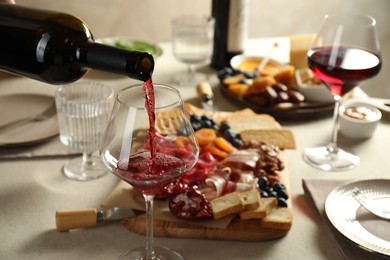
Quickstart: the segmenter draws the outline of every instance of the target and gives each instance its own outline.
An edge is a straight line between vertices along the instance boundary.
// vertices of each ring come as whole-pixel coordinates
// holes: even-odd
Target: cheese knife
[[[201,103],[202,107],[205,111],[211,112],[215,112],[215,105],[213,99],[213,92],[211,87],[209,83],[205,82],[202,82],[197,85],[197,91],[198,97]]]
[[[119,220],[125,218],[129,217],[134,216],[133,210],[129,208],[120,208],[100,209],[96,209],[92,208],[90,209],[68,210],[60,210],[56,211],[56,229],[61,232],[68,231],[72,229],[92,227],[96,226],[107,221]]]

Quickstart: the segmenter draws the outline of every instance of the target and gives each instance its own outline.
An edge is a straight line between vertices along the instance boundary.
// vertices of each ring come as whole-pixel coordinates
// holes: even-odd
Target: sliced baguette
[[[217,198],[211,201],[211,205],[214,219],[220,219],[227,216],[232,214],[236,214],[242,211],[243,207],[243,202],[242,198],[239,193],[240,192],[233,192]]]
[[[268,198],[261,198],[260,201],[260,206],[255,209],[241,212],[240,215],[240,219],[244,220],[249,219],[262,219],[266,217],[277,205],[277,201],[275,197],[270,197]]]
[[[287,230],[291,228],[292,222],[292,214],[289,208],[281,207],[276,207],[264,218],[261,220],[260,225],[265,228],[277,229],[282,230]]]
[[[244,211],[256,209],[260,206],[260,195],[258,190],[256,189],[251,189],[251,190],[240,192],[239,193],[242,198],[243,202],[243,209]]]

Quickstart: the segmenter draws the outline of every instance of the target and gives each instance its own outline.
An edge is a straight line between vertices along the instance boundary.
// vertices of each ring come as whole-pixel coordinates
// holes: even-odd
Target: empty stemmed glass
[[[174,57],[180,61],[188,65],[188,69],[186,73],[181,73],[174,76],[174,82],[181,86],[188,86],[196,84],[205,79],[205,74],[197,73],[193,67],[196,64],[206,64],[211,58],[213,47],[213,43],[215,22],[215,18],[204,16],[186,15],[175,18],[172,22],[173,52]]]
[[[334,113],[334,125],[331,142],[328,145],[316,147],[309,147],[304,149],[303,158],[309,165],[325,171],[340,171],[354,168],[360,162],[360,158],[352,153],[340,148],[337,144],[338,124],[340,100],[344,95],[364,81],[377,75],[381,68],[381,60],[380,47],[375,28],[376,20],[370,16],[357,14],[341,14],[326,15],[322,26],[313,44],[312,48],[308,53],[308,64],[314,75],[325,84],[334,97],[335,102]]]
[[[146,230],[146,246],[130,250],[122,255],[121,259],[184,259],[176,252],[166,247],[153,247],[153,200],[156,194],[160,189],[192,168],[198,159],[199,147],[192,127],[179,92],[170,86],[162,85],[151,85],[143,83],[126,88],[118,92],[114,106],[100,151],[103,162],[111,172],[141,192],[145,200],[147,225]]]

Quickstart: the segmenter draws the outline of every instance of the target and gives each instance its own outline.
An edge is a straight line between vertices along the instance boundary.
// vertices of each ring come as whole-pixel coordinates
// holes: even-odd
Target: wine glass
[[[307,57],[309,66],[315,76],[324,83],[333,95],[335,101],[334,114],[334,124],[331,141],[328,145],[316,147],[309,147],[304,149],[303,156],[304,160],[310,165],[316,168],[326,171],[340,171],[352,169],[359,164],[360,158],[352,153],[337,146],[337,137],[338,129],[340,100],[344,95],[364,81],[377,75],[381,68],[381,60],[380,47],[375,28],[376,20],[370,16],[358,14],[341,14],[326,15],[321,28],[315,39],[311,50],[308,51]]]
[[[125,252],[120,258],[124,259],[184,259],[176,252],[166,247],[153,247],[153,199],[158,191],[173,180],[178,178],[192,168],[198,159],[199,151],[199,146],[179,92],[171,86],[144,83],[128,87],[119,91],[113,108],[100,151],[101,157],[107,168],[114,174],[141,192],[145,200],[147,225],[146,230],[146,246]]]
[[[205,79],[205,75],[194,71],[194,65],[197,64],[207,63],[211,58],[213,48],[213,44],[215,21],[213,17],[190,15],[184,15],[173,19],[172,24],[173,46],[173,54],[175,58],[182,62],[187,64],[188,68],[186,73],[180,73],[174,76],[174,82],[180,86],[189,86],[196,84]]]
[[[63,144],[71,149],[82,152],[82,156],[77,157],[65,163],[63,169],[65,176],[73,180],[86,181],[99,178],[109,173],[101,160],[94,152],[98,151],[114,101],[115,96],[112,88],[106,85],[93,81],[80,81],[75,83],[62,86],[57,89],[55,93],[55,97],[60,134],[60,140]]]

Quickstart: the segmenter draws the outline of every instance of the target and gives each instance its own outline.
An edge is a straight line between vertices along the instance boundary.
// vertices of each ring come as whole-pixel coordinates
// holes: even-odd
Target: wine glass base
[[[360,162],[360,158],[352,153],[344,150],[336,146],[328,145],[329,146],[309,147],[304,149],[303,156],[304,161],[313,167],[325,171],[344,171],[352,169],[357,166]]]
[[[66,163],[63,168],[64,174],[67,178],[74,180],[81,181],[87,181],[97,179],[104,176],[108,174],[107,169],[101,160],[99,156],[92,156],[90,163],[84,163],[82,157],[78,157],[71,160]]]
[[[173,250],[166,247],[161,247],[158,246],[154,247],[155,254],[155,258],[152,259],[156,260],[183,260],[184,258],[177,252]],[[150,260],[145,258],[145,247],[140,247],[128,251],[119,256],[118,259],[122,259],[122,260],[126,259],[143,260]]]
[[[189,86],[195,86],[199,83],[206,80],[206,75],[201,73],[193,72],[191,73],[179,73],[179,74],[174,76],[173,79],[173,83],[179,86],[184,86],[182,87]]]

